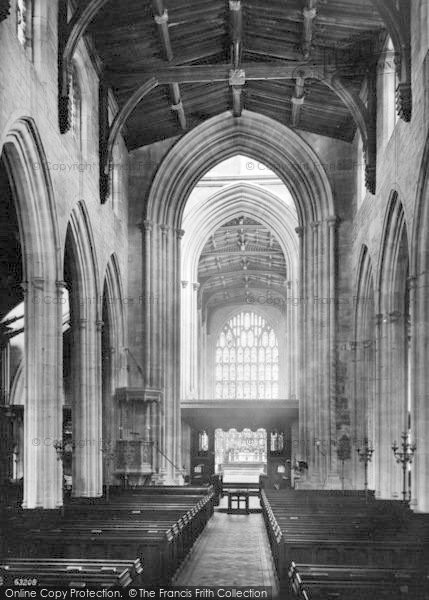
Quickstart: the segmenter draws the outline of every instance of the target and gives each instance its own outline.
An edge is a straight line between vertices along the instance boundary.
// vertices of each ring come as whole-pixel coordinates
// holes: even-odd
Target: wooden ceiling
[[[256,221],[245,217],[241,217],[226,223],[212,234],[204,247],[200,257],[198,272],[198,281],[200,285],[199,296],[202,304],[206,307],[240,301],[250,303],[252,299],[258,297],[262,294],[266,297],[271,294],[275,297],[282,297],[286,294],[287,276],[285,257],[278,241],[270,230]]]
[[[205,120],[222,112],[232,110],[238,118],[243,108],[263,114],[289,126],[348,141],[353,138],[356,126],[348,107],[324,81],[300,70],[303,64],[318,64],[340,72],[350,91],[359,92],[368,68],[374,61],[384,30],[384,23],[371,0],[240,0],[110,0],[98,13],[88,29],[103,65],[106,80],[121,108],[142,83],[169,66],[205,66],[210,68],[216,66],[245,71],[245,81],[213,77],[213,81],[189,81],[184,77],[181,82],[162,84],[148,94],[135,108],[127,121],[125,136],[129,150],[166,138],[182,135]],[[258,64],[263,71],[266,67],[291,66],[290,77],[264,79],[247,77]],[[90,0],[83,0],[82,5],[89,4]]]

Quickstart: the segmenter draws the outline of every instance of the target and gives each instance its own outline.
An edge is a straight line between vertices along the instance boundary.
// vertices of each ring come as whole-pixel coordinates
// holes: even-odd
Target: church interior
[[[333,600],[429,599],[429,228],[429,0],[0,0],[0,586],[154,587],[191,588],[239,587],[258,597]]]

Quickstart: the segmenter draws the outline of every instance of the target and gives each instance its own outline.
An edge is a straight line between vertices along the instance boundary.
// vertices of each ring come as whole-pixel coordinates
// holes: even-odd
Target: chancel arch
[[[155,175],[143,214],[144,226],[144,257],[146,278],[144,283],[147,294],[161,299],[157,306],[145,302],[145,341],[144,360],[146,364],[148,389],[162,390],[165,439],[163,450],[175,465],[180,463],[180,434],[174,435],[179,429],[180,419],[179,391],[180,387],[180,303],[174,300],[181,294],[181,240],[184,234],[183,217],[187,201],[192,190],[204,174],[221,161],[238,154],[262,161],[285,183],[294,200],[297,214],[299,255],[298,272],[299,289],[297,295],[304,299],[300,308],[297,328],[301,342],[298,351],[299,372],[305,373],[298,392],[303,412],[300,418],[300,455],[312,464],[312,474],[315,485],[320,477],[320,460],[310,440],[315,437],[327,439],[335,435],[334,381],[335,377],[335,303],[307,302],[305,298],[335,298],[335,233],[337,221],[330,183],[317,155],[303,139],[291,130],[260,114],[244,111],[240,119],[235,119],[229,114],[222,114],[209,120],[186,135],[170,150]],[[327,466],[330,476],[337,478],[336,456],[330,451]],[[177,481],[177,476],[169,464],[165,464],[167,481]],[[323,409],[316,408],[322,397]],[[152,331],[162,331],[161,335],[153,336]],[[331,324],[322,328],[323,320]],[[321,417],[316,419],[316,409]]]
[[[46,159],[39,134],[33,120],[29,118],[20,118],[11,125],[4,138],[1,159],[18,224],[18,235],[21,258],[15,257],[21,264],[19,268],[22,278],[22,296],[15,299],[22,302],[23,334],[22,358],[23,381],[16,380],[15,392],[21,391],[21,397],[14,396],[14,402],[22,403],[24,418],[23,471],[23,508],[56,508],[62,504],[62,473],[52,441],[61,438],[62,407],[61,402],[61,331],[62,313],[61,302],[60,265],[61,251],[58,239],[56,210],[50,178],[45,166]],[[36,171],[34,165],[41,166]]]
[[[98,282],[98,271],[88,216],[84,204],[80,201],[71,214],[66,237],[64,257],[64,279],[68,292],[70,301],[71,369],[73,373],[72,386],[70,390],[73,434],[73,496],[99,497],[102,492],[102,453],[100,448],[102,437],[101,368],[101,305]]]
[[[260,276],[253,267],[239,262],[249,259],[237,257],[238,267],[226,266],[225,277],[241,281],[237,293],[241,300],[248,308],[255,303],[262,306],[266,303],[282,308],[284,317],[288,324],[288,344],[290,363],[288,370],[292,387],[287,397],[298,394],[293,387],[297,366],[296,347],[297,311],[293,301],[298,295],[298,270],[299,254],[298,239],[295,229],[298,223],[296,214],[292,207],[270,191],[249,183],[242,182],[222,187],[219,191],[186,210],[183,224],[184,232],[181,258],[182,290],[181,322],[182,326],[181,350],[182,354],[181,379],[182,398],[208,396],[207,379],[201,378],[203,372],[207,373],[207,368],[201,364],[199,370],[193,368],[198,356],[202,357],[204,340],[198,337],[198,324],[204,328],[207,323],[210,302],[220,306],[219,298],[208,296],[216,292],[206,268],[199,272],[203,250],[213,235],[221,235],[222,231],[232,234],[226,225],[234,219],[243,221],[243,231],[248,237],[250,228],[255,230],[255,236],[267,237],[267,247],[276,240],[284,263],[284,270],[273,270],[273,280],[261,287]],[[268,295],[271,283],[274,296],[271,300]],[[268,263],[261,266],[263,272],[269,268]],[[263,239],[252,239],[260,245]],[[278,219],[279,214],[283,215],[282,220]],[[251,225],[246,219],[256,223]],[[230,296],[227,303],[233,301]],[[246,283],[241,280],[247,277]]]

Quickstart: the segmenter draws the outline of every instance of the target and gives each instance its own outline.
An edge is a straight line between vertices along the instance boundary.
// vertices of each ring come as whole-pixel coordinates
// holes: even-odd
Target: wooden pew
[[[11,558],[0,562],[0,577],[4,585],[10,586],[14,585],[31,586],[69,586],[73,587],[92,586],[99,586],[105,588],[117,586],[121,587],[136,586],[140,585],[143,570],[140,560],[129,561],[125,560],[117,560],[113,561],[101,560],[75,559],[71,560],[63,559],[33,559]]]
[[[309,494],[289,492],[277,492],[261,490],[261,503],[273,556],[281,586],[285,589],[288,578],[288,567],[291,562],[318,565],[354,565],[360,567],[371,567],[398,569],[410,564],[417,568],[425,568],[429,555],[429,518],[425,520],[419,519],[414,520],[414,514],[398,502],[386,501],[374,501],[368,505],[360,497],[321,496],[320,501],[315,492]]]
[[[341,566],[297,564],[291,562],[288,569],[290,591],[293,597],[302,600],[328,600],[332,598],[343,598],[349,600],[398,600],[408,598],[423,600],[429,598],[429,568],[426,572],[413,569],[388,569],[365,567],[360,568],[348,565]]]
[[[66,509],[65,517],[51,525],[44,521],[40,526],[28,529],[26,521],[21,522],[18,514],[9,523],[10,530],[8,556],[37,557],[56,557],[66,559],[77,558],[113,560],[117,558],[140,559],[144,567],[142,583],[146,585],[160,585],[167,584],[213,513],[214,493],[203,487],[204,494],[177,494],[175,489],[169,493],[141,492],[126,492],[116,497],[108,504],[91,503],[74,501]]]

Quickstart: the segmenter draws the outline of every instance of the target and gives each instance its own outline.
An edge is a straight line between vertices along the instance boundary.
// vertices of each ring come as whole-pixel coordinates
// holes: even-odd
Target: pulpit
[[[118,440],[116,443],[116,465],[115,474],[123,480],[124,487],[145,485],[153,473],[153,442],[138,440]]]
[[[117,420],[119,435],[115,447],[114,467],[116,477],[121,479],[125,487],[144,485],[157,469],[157,456],[154,456],[154,440],[158,438],[159,423],[158,418],[158,407],[161,397],[160,390],[133,388],[121,388],[116,391],[117,413]]]

